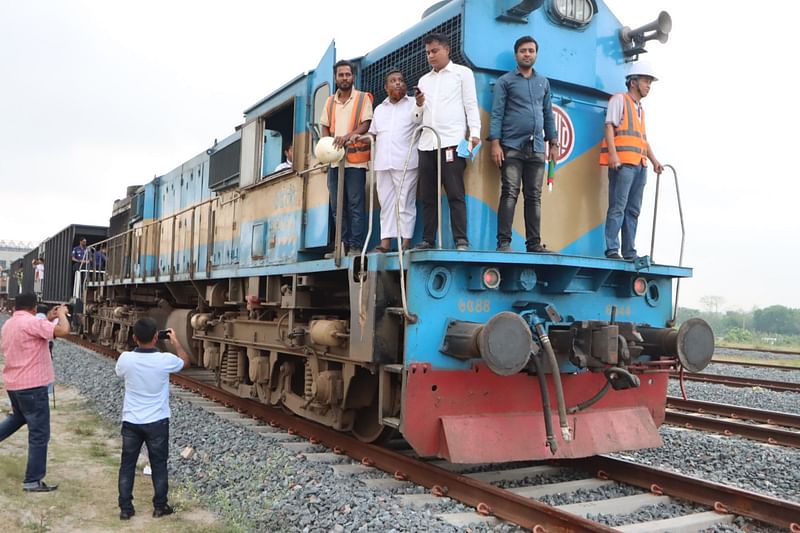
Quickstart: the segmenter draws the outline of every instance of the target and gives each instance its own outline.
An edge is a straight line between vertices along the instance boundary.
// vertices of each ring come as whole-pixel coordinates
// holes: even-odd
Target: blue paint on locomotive
[[[540,255],[479,252],[464,254],[454,251],[412,253],[408,279],[409,312],[424,315],[424,319],[406,326],[405,363],[426,362],[439,369],[469,369],[472,363],[447,356],[439,352],[449,320],[484,323],[499,312],[506,311],[519,312],[527,306],[542,310],[545,305],[552,305],[561,314],[564,326],[576,320],[609,320],[612,306],[616,306],[617,319],[661,326],[669,319],[672,305],[671,278],[691,275],[691,269],[657,266],[637,272],[632,264],[612,260],[562,255]],[[487,266],[499,269],[503,279],[499,289],[481,289],[480,275]],[[634,296],[631,290],[632,280],[641,274],[649,280],[649,290],[645,296]],[[565,361],[561,369],[568,372],[574,367]],[[518,281],[523,278],[528,279],[527,289]]]

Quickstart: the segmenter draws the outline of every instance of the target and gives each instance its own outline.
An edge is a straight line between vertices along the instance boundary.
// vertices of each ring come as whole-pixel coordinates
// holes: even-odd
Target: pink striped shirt
[[[48,341],[54,338],[55,325],[44,319],[38,318],[26,311],[15,311],[10,319],[4,324],[0,333],[2,348],[5,358],[4,374],[5,388],[9,390],[21,390],[48,385],[54,381],[54,370],[48,345]]]

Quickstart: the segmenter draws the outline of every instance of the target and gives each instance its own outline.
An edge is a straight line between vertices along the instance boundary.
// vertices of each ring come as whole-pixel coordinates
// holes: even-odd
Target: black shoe
[[[605,253],[605,257],[611,259],[622,259],[622,257],[618,252],[614,251],[608,251]]]
[[[528,253],[551,253],[550,251],[545,248],[547,247],[541,244],[534,244],[536,245],[529,246],[526,248]]]
[[[623,257],[624,260],[633,262],[637,260],[638,258],[637,254],[632,256],[627,257]]]
[[[512,250],[510,243],[506,242],[507,243],[502,243],[497,245],[496,251],[499,252],[511,252]]]
[[[456,249],[461,251],[465,251],[469,250],[470,246],[468,241],[465,239],[458,239],[456,242]]]
[[[413,248],[416,250],[429,250],[434,249],[434,244],[424,240],[422,240]]]
[[[153,518],[157,518],[173,514],[174,510],[168,503],[162,507],[155,508],[153,512]]]
[[[120,520],[128,520],[135,515],[135,510],[133,509],[129,509],[131,510],[121,510],[119,516]]]
[[[26,492],[51,492],[57,490],[58,485],[47,485],[44,481],[40,480],[32,484],[28,485],[24,484],[22,489]]]

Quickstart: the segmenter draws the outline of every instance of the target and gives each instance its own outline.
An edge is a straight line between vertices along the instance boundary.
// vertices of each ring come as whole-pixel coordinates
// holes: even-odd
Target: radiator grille
[[[393,68],[398,68],[404,73],[409,89],[417,83],[420,77],[430,71],[425,52],[423,41],[423,34],[405,45],[399,48],[363,69],[360,88],[373,94],[376,106],[386,98],[386,93],[384,89],[384,79],[389,70]],[[463,45],[462,19],[460,15],[444,22],[425,34],[436,32],[448,35],[450,47],[450,59],[456,64],[464,64]]]
[[[234,185],[238,184],[240,169],[240,153],[241,141],[238,140],[214,153],[210,156],[209,179],[209,188],[212,190],[219,190]]]

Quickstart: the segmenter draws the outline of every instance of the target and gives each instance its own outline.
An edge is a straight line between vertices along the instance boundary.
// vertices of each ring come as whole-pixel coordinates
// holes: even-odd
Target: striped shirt
[[[10,390],[21,390],[44,386],[54,382],[54,369],[48,346],[48,341],[53,340],[55,325],[45,320],[41,320],[29,312],[17,310],[3,326],[0,334],[5,361],[4,372],[5,389]]]

